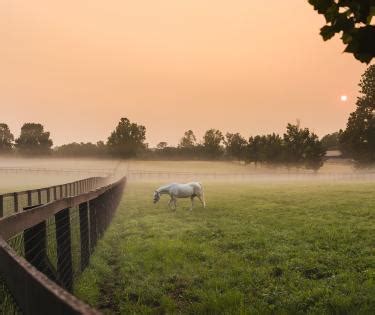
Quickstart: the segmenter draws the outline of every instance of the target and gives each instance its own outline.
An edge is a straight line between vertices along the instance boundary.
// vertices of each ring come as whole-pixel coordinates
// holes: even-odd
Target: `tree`
[[[283,140],[280,136],[274,133],[261,137],[261,150],[260,154],[261,160],[267,163],[274,164],[282,163],[284,160],[284,155]]]
[[[50,138],[50,133],[44,131],[43,125],[39,123],[25,123],[22,127],[20,137],[15,140],[16,144],[15,145],[19,152],[23,154],[38,155],[42,155],[51,153],[51,148],[53,144],[52,140]]]
[[[325,154],[325,151],[317,135],[310,132],[308,128],[301,129],[298,123],[295,125],[289,124],[287,126],[287,131],[284,135],[284,139],[283,139],[285,151],[284,150],[285,157],[285,161],[287,164],[297,166],[297,167],[304,166],[307,168],[314,169],[316,170],[322,166],[323,162],[323,158]]]
[[[110,153],[116,156],[127,158],[134,157],[139,153],[146,148],[145,142],[146,128],[143,126],[135,123],[131,123],[128,118],[121,118],[121,119],[116,128],[111,134],[107,141],[107,145]]]
[[[3,123],[0,123],[0,154],[3,153],[8,153],[12,151],[13,147],[14,136],[13,135],[10,131],[10,130],[7,124]]]
[[[324,149],[322,144],[317,135],[311,132],[307,140],[307,144],[305,148],[304,157],[304,163],[306,168],[308,169],[312,169],[316,171],[323,165],[323,159],[326,153],[326,150]]]
[[[162,150],[166,148],[168,146],[167,142],[159,142],[156,147],[158,150]]]
[[[224,141],[224,138],[220,130],[214,129],[210,129],[208,130],[207,130],[203,138],[203,150],[206,157],[211,158],[217,158],[221,156],[223,152],[222,142]]]
[[[254,162],[256,166],[260,162],[262,163],[275,164],[283,162],[284,153],[283,152],[283,139],[277,134],[273,133],[273,134],[251,137],[249,139],[247,150],[247,162]]]
[[[258,135],[257,136],[249,138],[247,151],[246,162],[250,163],[252,162],[256,165],[259,163],[257,162],[261,162],[262,140],[262,137]]]
[[[325,41],[330,39],[337,34],[342,32],[341,39],[346,46],[345,52],[352,53],[359,61],[369,63],[375,56],[375,26],[371,25],[375,12],[375,0],[309,0],[309,2],[319,14],[323,14],[327,24],[321,28],[320,33]]]
[[[86,143],[80,142],[82,143],[72,143],[63,145],[58,147],[54,149],[54,153],[59,156],[70,157],[97,157],[104,156],[106,152],[106,147],[102,140],[94,144],[90,142]]]
[[[226,147],[226,151],[228,155],[239,160],[245,159],[244,158],[246,153],[247,143],[246,139],[242,137],[239,133],[227,133],[225,143]]]
[[[324,136],[321,140],[323,146],[325,150],[335,150],[339,149],[339,132],[333,132],[335,133],[328,134]]]
[[[371,163],[375,161],[375,65],[371,65],[362,76],[360,84],[360,96],[357,100],[356,104],[357,108],[350,116],[348,120],[346,130],[341,132],[339,138],[341,148],[344,154],[353,158],[361,164]]]
[[[183,148],[188,148],[190,149],[196,146],[196,138],[192,130],[189,130],[185,132],[183,137],[182,137],[178,146],[178,147]]]

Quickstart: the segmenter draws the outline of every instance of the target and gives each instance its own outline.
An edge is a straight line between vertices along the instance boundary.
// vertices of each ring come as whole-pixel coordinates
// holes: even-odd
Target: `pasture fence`
[[[101,168],[79,169],[71,168],[48,168],[28,167],[0,167],[0,173],[25,173],[29,174],[31,173],[54,174],[65,174],[70,173],[84,175],[88,175],[88,174],[100,176],[106,176],[104,177],[110,176],[114,174],[113,170],[109,169]]]
[[[336,172],[316,172],[305,170],[287,172],[275,170],[276,171],[245,173],[247,172],[237,173],[203,172],[166,171],[138,170],[134,169],[132,170],[128,170],[127,176],[128,180],[137,181],[160,181],[158,180],[185,181],[202,180],[213,181],[234,182],[238,181],[251,182],[267,182],[271,181],[282,182],[309,181],[343,182],[348,181],[375,181],[375,171],[370,171]]]
[[[92,177],[84,179],[59,185],[29,190],[7,193],[0,195],[0,218],[18,212],[26,207],[48,203],[62,198],[76,195],[92,190],[102,185],[106,182],[107,178],[101,177]]]
[[[71,294],[76,279],[89,264],[89,259],[95,248],[97,242],[109,225],[122,196],[122,192],[126,183],[126,178],[125,177],[110,183],[108,178],[92,178],[68,184],[62,189],[63,193],[52,200],[26,206],[20,211],[4,217],[0,221],[0,314],[15,314],[22,313],[27,315],[46,314],[62,315],[79,314],[100,314],[97,310],[91,308]]]

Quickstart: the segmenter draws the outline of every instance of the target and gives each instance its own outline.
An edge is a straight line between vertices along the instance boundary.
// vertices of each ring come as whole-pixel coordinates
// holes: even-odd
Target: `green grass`
[[[76,295],[108,314],[144,313],[225,314],[275,314],[305,313],[326,314],[375,313],[375,184],[281,184],[267,185],[231,184],[228,190],[224,184],[206,184],[207,209],[197,206],[193,212],[188,211],[189,205],[187,200],[180,202],[176,213],[167,208],[165,199],[155,206],[152,202],[152,192],[157,184],[132,183],[128,187],[114,221],[91,258],[91,265],[84,273],[75,287]]]

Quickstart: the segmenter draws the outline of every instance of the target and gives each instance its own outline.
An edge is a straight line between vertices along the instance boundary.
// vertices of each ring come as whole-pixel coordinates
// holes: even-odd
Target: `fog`
[[[76,159],[35,158],[0,158],[0,193],[40,188],[66,183],[93,176],[106,176],[112,173],[118,162],[114,160]]]
[[[112,180],[126,175],[129,181],[160,182],[185,182],[190,181],[213,182],[238,182],[259,183],[276,182],[281,183],[302,182],[314,182],[321,181],[331,183],[354,181],[373,181],[375,177],[373,170],[366,169],[358,170],[350,161],[342,159],[329,159],[318,172],[290,167],[272,167],[249,165],[237,162],[215,161],[148,161],[104,159],[86,159],[34,158],[0,158],[0,193],[40,188],[69,182],[84,178],[95,176],[112,176]]]

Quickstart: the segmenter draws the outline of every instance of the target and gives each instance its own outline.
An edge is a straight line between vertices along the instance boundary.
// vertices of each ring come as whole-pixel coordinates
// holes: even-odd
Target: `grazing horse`
[[[177,198],[191,198],[191,206],[190,210],[192,210],[194,205],[194,198],[197,197],[201,202],[204,208],[205,207],[205,203],[203,189],[201,184],[197,182],[189,182],[191,183],[182,184],[174,183],[160,187],[154,192],[153,199],[154,204],[159,201],[161,195],[166,194],[170,196],[170,200],[168,205],[171,209],[171,204],[175,205],[174,206],[173,210],[176,210],[176,206]]]

